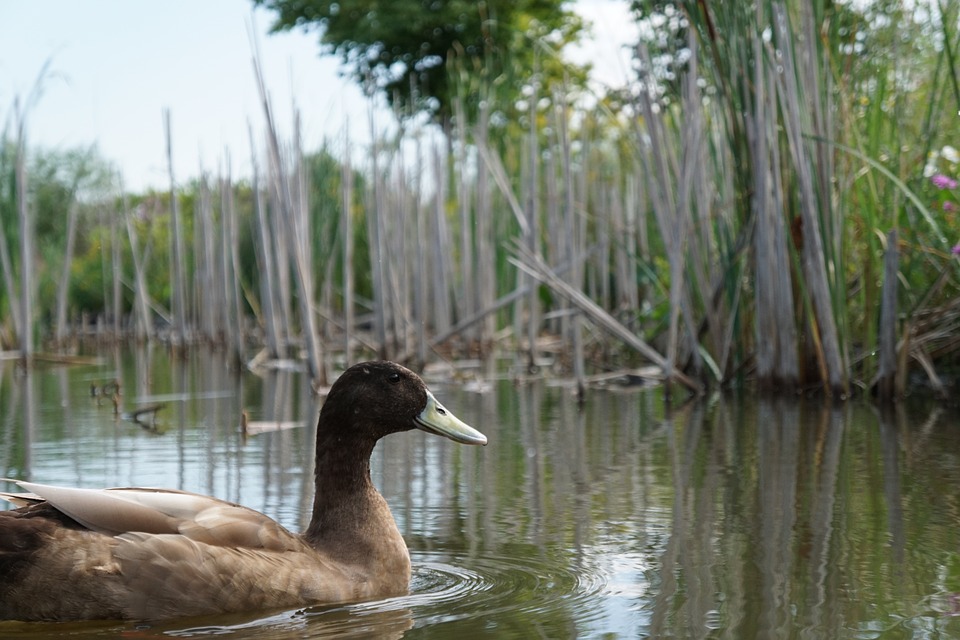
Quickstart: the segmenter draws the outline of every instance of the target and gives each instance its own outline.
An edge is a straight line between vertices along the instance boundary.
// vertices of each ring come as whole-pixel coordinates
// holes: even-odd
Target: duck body
[[[361,600],[404,593],[409,582],[410,566],[408,551],[392,519],[379,518],[376,538],[367,534],[381,509],[374,495],[363,526],[354,530],[351,548],[360,545],[373,555],[361,561],[334,547],[318,549],[264,515],[250,509],[197,494],[129,489],[83,490],[22,483],[25,488],[49,499],[12,511],[2,524],[4,552],[0,570],[5,582],[0,591],[0,619],[55,620],[131,618],[162,618],[302,606],[311,603]],[[78,500],[97,504],[94,508],[106,519],[118,513],[112,522],[88,521],[82,524],[67,515]]]
[[[20,508],[0,513],[0,620],[152,619],[297,607],[311,604],[356,601],[404,594],[408,590],[411,569],[409,554],[387,504],[370,480],[369,458],[378,439],[392,432],[420,428],[464,443],[484,444],[487,439],[443,409],[415,374],[393,363],[373,362],[349,368],[332,387],[319,419],[315,476],[316,488],[311,524],[303,534],[292,533],[267,516],[246,507],[199,494],[170,490],[125,488],[94,490],[58,487],[18,481],[27,492],[0,494]]]

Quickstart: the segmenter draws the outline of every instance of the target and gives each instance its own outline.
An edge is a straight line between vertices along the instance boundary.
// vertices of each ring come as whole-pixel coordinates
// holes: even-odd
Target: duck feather
[[[90,489],[54,486],[20,481],[19,485],[33,494],[14,494],[21,504],[30,504],[30,499],[24,496],[34,496],[33,501],[43,500],[89,529],[108,535],[118,535],[131,532],[159,534],[177,534],[193,540],[216,546],[246,547],[280,551],[302,549],[303,543],[299,538],[265,515],[252,509],[215,498],[179,490],[131,488]]]

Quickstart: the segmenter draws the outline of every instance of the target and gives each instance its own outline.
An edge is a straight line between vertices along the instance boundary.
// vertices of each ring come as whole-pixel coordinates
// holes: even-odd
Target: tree
[[[56,289],[55,337],[59,342],[66,336],[67,306],[71,283],[70,276],[78,234],[78,223],[81,216],[81,201],[86,201],[88,210],[85,217],[92,217],[94,212],[101,209],[114,185],[115,170],[99,154],[95,146],[61,151],[38,151],[32,164],[33,202],[36,219],[35,225],[40,251],[44,258],[40,264],[53,265],[60,261],[59,270],[41,270],[41,295]],[[85,237],[81,239],[81,250],[89,239]]]
[[[446,125],[452,117],[457,90],[447,66],[452,61],[456,62],[458,72],[491,78],[501,75],[508,66],[533,72],[536,47],[530,39],[545,39],[549,47],[558,49],[578,39],[583,27],[579,17],[564,8],[568,0],[400,0],[387,3],[371,0],[254,0],[255,4],[276,12],[275,32],[296,28],[319,29],[323,52],[338,54],[351,75],[371,93],[381,92],[398,113],[426,112],[437,122]]]

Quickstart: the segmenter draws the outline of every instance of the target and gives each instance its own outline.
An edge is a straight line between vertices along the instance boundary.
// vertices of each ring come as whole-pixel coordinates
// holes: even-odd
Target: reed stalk
[[[268,160],[265,189],[270,196],[264,200],[264,218],[270,230],[269,237],[273,244],[272,249],[274,260],[273,268],[277,285],[277,299],[275,307],[278,313],[283,336],[281,357],[287,357],[289,349],[294,342],[295,328],[293,318],[293,285],[291,281],[291,247],[284,219],[283,205],[276,177],[273,173],[276,167]]]
[[[543,211],[545,234],[542,252],[548,261],[555,264],[564,261],[564,250],[562,236],[563,222],[560,216],[560,204],[559,185],[555,148],[551,148],[544,160],[543,172],[544,176],[544,201]],[[550,332],[566,335],[566,325],[562,320],[558,320],[556,315],[549,319],[545,310],[544,319]],[[565,314],[568,308],[568,303],[566,299],[560,298],[560,312]]]
[[[888,232],[884,265],[884,275],[879,330],[879,369],[875,383],[878,397],[887,402],[895,399],[897,371],[896,337],[897,333],[897,299],[899,260],[898,237],[896,229]]]
[[[277,285],[277,268],[279,263],[275,258],[273,234],[267,220],[266,203],[252,127],[249,127],[249,132],[251,151],[253,204],[254,224],[257,234],[254,244],[256,261],[258,266],[260,290],[260,302],[265,339],[266,355],[268,359],[276,359],[281,357],[286,340],[281,314],[278,308],[281,300]]]
[[[534,90],[529,99],[529,128],[526,144],[526,156],[529,172],[524,219],[526,224],[522,225],[524,247],[531,253],[536,251],[539,238],[540,164],[540,148],[537,127],[537,97],[536,84],[534,84]],[[535,279],[529,274],[522,272],[522,285],[530,289],[526,299],[526,313],[527,371],[534,372],[537,367],[537,341],[540,325],[540,307],[538,295],[538,288],[535,284]]]
[[[754,194],[752,202],[754,224],[753,243],[755,265],[754,302],[756,313],[756,375],[762,386],[792,388],[799,380],[799,364],[797,358],[797,336],[787,232],[783,212],[785,207],[783,190],[774,94],[769,89],[774,80],[774,69],[763,58],[760,34],[753,34],[755,95],[752,112],[745,126],[753,161]],[[762,7],[758,6],[758,24],[763,24]]]
[[[343,256],[343,338],[344,360],[347,365],[353,362],[353,347],[352,340],[355,322],[354,317],[354,289],[355,285],[354,266],[354,237],[352,209],[353,197],[353,171],[351,157],[351,145],[348,127],[344,126],[344,144],[341,159],[341,223],[340,234],[342,242]]]
[[[429,323],[428,310],[427,256],[429,244],[427,217],[429,210],[424,204],[424,192],[423,177],[425,172],[422,139],[418,136],[416,140],[415,177],[413,215],[415,219],[415,242],[412,246],[413,258],[413,311],[412,318],[414,323],[416,355],[416,368],[422,370],[426,363],[428,354],[427,329]]]
[[[123,212],[123,217],[126,226],[130,252],[134,268],[135,283],[134,290],[135,336],[138,342],[151,341],[154,335],[154,327],[149,298],[149,294],[146,283],[144,260],[139,248],[139,243],[133,221],[134,214],[128,203],[126,192],[124,193]]]
[[[474,218],[476,254],[476,268],[473,272],[476,286],[474,292],[475,298],[473,310],[485,309],[494,303],[495,295],[495,283],[496,265],[494,241],[494,214],[490,184],[491,176],[487,163],[479,161],[476,163],[475,192],[476,196]],[[488,146],[489,132],[490,100],[482,100],[477,123],[473,129],[474,148],[484,148]],[[489,314],[479,325],[480,331],[477,336],[480,352],[483,356],[490,356],[492,352],[490,347],[495,329],[495,315]]]
[[[454,102],[454,116],[456,123],[456,153],[451,158],[456,184],[458,220],[460,272],[456,310],[457,318],[469,317],[475,310],[475,295],[474,290],[476,281],[474,273],[473,226],[470,214],[471,184],[468,174],[468,149],[466,116],[463,96],[457,96]],[[475,333],[469,332],[465,337],[469,341],[475,337]]]
[[[569,115],[567,109],[565,93],[554,95],[556,106],[556,116],[563,188],[562,220],[563,224],[563,259],[571,264],[570,279],[569,283],[572,289],[579,291],[583,289],[583,261],[579,239],[579,226],[575,209],[575,192],[571,153],[571,143],[568,127]],[[573,375],[577,385],[577,395],[582,403],[585,396],[585,373],[583,340],[580,314],[576,313],[569,317],[568,336],[572,346]]]
[[[34,350],[33,321],[34,279],[33,281],[35,236],[32,217],[28,205],[28,183],[26,165],[26,148],[25,115],[19,117],[16,145],[15,170],[16,191],[20,246],[20,305],[21,319],[19,332],[21,359],[25,365],[30,361]]]
[[[451,249],[454,245],[451,236],[446,214],[447,178],[447,159],[440,144],[434,144],[431,167],[434,186],[434,197],[430,216],[432,233],[429,239],[432,250],[431,279],[433,318],[433,328],[436,333],[443,334],[449,330],[452,316],[452,305],[451,296],[453,277],[453,253]]]
[[[122,250],[120,240],[120,233],[118,229],[118,214],[115,205],[110,208],[109,217],[111,256],[112,293],[111,298],[112,302],[113,338],[115,344],[124,336],[123,291],[123,273]]]
[[[634,314],[638,313],[640,308],[639,287],[637,275],[637,264],[650,261],[650,251],[647,233],[646,217],[639,210],[644,199],[643,182],[639,176],[628,173],[625,177],[625,187],[622,197],[615,200],[612,210],[615,216],[614,228],[623,231],[617,244],[618,268],[619,309],[623,310],[629,317],[627,327],[635,325],[637,319]],[[622,217],[618,215],[622,205]]]
[[[217,259],[220,254],[214,247],[213,212],[212,198],[206,173],[201,170],[194,216],[194,228],[195,282],[193,306],[196,315],[192,320],[203,339],[212,344],[223,338],[218,333],[218,327],[224,326],[225,318],[221,320],[221,314],[226,305],[223,295],[223,287],[219,285],[225,281],[218,276]]]
[[[383,226],[384,205],[383,201],[380,150],[379,141],[372,106],[368,113],[368,117],[372,143],[371,158],[371,174],[367,226],[372,274],[374,305],[374,329],[380,357],[384,359],[388,358],[387,333],[387,301],[384,291],[384,249],[381,233]],[[371,210],[373,215],[368,215]]]
[[[163,111],[169,185],[171,224],[171,256],[170,275],[172,295],[172,314],[174,323],[171,329],[171,343],[175,348],[183,346],[188,339],[186,300],[184,288],[184,264],[185,256],[183,246],[183,236],[173,164],[172,149],[171,115],[169,108]]]
[[[67,338],[67,307],[70,278],[70,271],[73,261],[79,204],[74,198],[68,207],[66,248],[57,289],[57,298],[55,336],[56,343],[61,346]],[[111,236],[111,247],[116,247],[116,239]],[[114,322],[118,321],[115,315]]]
[[[222,315],[227,334],[222,339],[229,352],[228,362],[235,368],[239,368],[244,362],[244,336],[243,307],[240,286],[240,269],[238,216],[234,200],[234,191],[231,176],[229,157],[226,162],[225,176],[220,180],[221,223],[222,231],[221,235],[223,242],[219,252],[223,256],[220,287],[223,291]]]
[[[386,233],[381,235],[385,251],[383,270],[385,286],[385,297],[388,301],[391,353],[402,353],[408,351],[410,332],[412,289],[417,283],[411,282],[413,267],[411,253],[416,245],[416,224],[408,224],[412,217],[410,195],[407,188],[407,177],[404,163],[398,160],[398,148],[394,145],[388,154],[391,180],[384,183],[387,204],[382,219]]]
[[[296,204],[290,203],[290,208],[284,211],[287,224],[287,234],[293,245],[294,271],[299,301],[301,326],[311,378],[317,386],[326,387],[328,383],[316,326],[316,316],[313,310],[315,298],[315,287],[314,280],[309,203],[307,198],[308,180],[304,166],[299,112],[294,114],[294,148],[296,169],[293,175],[295,182]],[[282,170],[278,163],[278,175],[282,175]],[[276,140],[275,132],[270,135],[272,140]]]
[[[703,106],[701,83],[706,82],[700,72],[698,42],[691,31],[688,35],[688,47],[691,53],[687,71],[681,80],[682,108],[685,118],[681,133],[683,160],[681,168],[689,187],[681,192],[680,211],[688,211],[687,234],[688,290],[685,297],[688,337],[694,354],[693,368],[702,377],[706,377],[705,365],[717,383],[727,379],[730,340],[726,338],[725,327],[732,324],[726,299],[716,292],[725,286],[728,263],[723,251],[723,237],[732,223],[723,212],[725,199],[730,193],[721,189],[723,173],[716,177],[718,163],[710,160],[711,142],[707,113]],[[713,150],[718,156],[724,152]]]

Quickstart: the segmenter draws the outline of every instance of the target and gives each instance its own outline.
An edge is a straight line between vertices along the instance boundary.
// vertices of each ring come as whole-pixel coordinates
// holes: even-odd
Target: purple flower
[[[951,201],[945,201],[942,206],[943,212],[954,212],[959,210],[957,204]]]
[[[942,174],[936,174],[931,177],[931,181],[933,185],[940,189],[955,189],[958,185],[958,181]]]
[[[952,253],[955,255],[960,255],[960,244],[956,245],[952,248]]]

